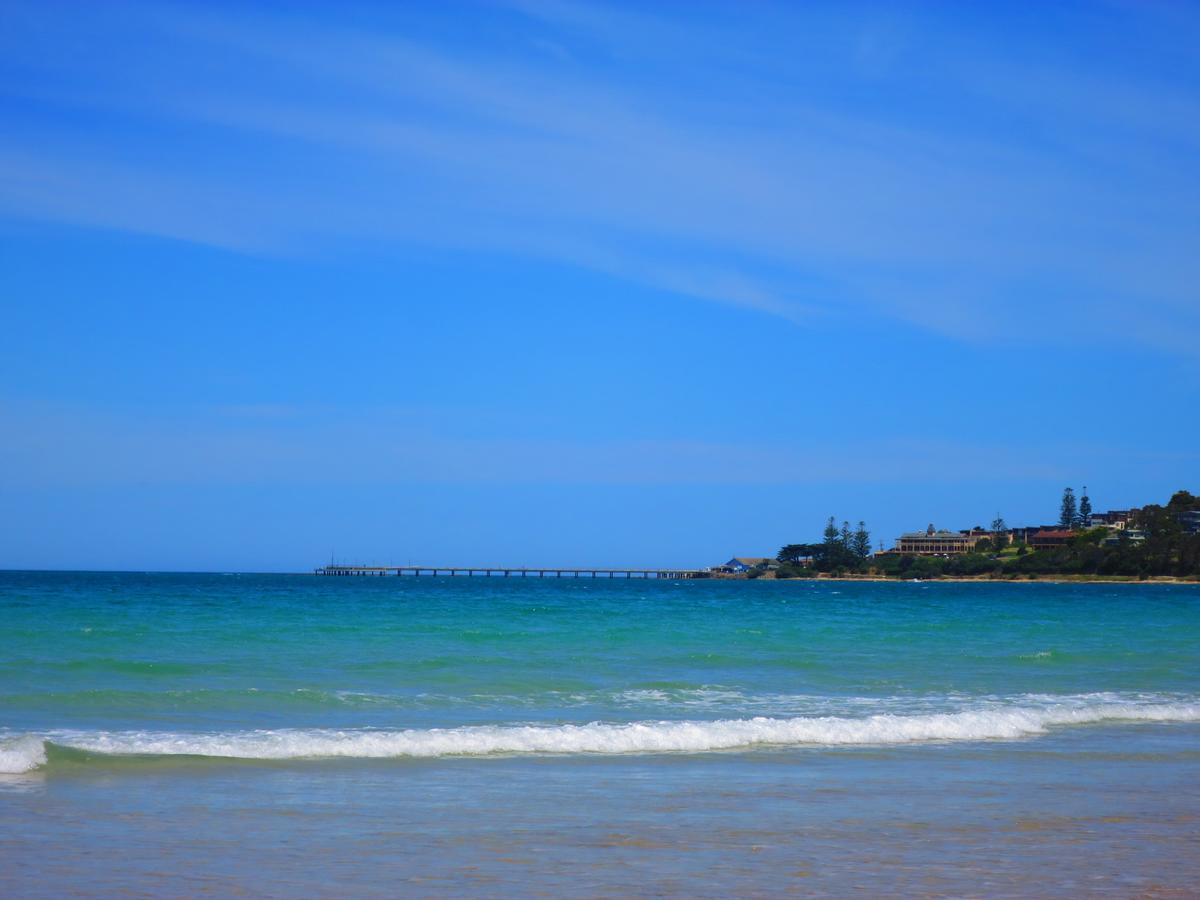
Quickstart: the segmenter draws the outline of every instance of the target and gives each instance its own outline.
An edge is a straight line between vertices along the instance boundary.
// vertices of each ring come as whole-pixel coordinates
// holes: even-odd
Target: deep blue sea
[[[933,895],[1193,895],[1200,883],[1200,586],[717,581],[0,572],[0,895],[85,894],[379,896],[463,894],[640,895],[888,894]]]

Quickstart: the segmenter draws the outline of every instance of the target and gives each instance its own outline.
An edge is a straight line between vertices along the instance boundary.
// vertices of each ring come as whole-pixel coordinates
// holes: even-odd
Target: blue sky
[[[1200,10],[1176,3],[834,4],[601,4],[528,0],[483,4],[77,4],[9,1],[0,33],[0,433],[0,567],[302,570],[329,559],[468,564],[703,565],[817,538],[825,517],[867,521],[877,541],[926,524],[968,528],[1000,512],[1013,524],[1053,520],[1061,487],[1087,485],[1099,509],[1164,500],[1176,488],[1200,489]]]

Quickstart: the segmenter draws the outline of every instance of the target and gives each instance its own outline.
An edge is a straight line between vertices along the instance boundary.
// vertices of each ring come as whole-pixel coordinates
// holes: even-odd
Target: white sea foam
[[[436,757],[523,754],[618,754],[733,750],[765,745],[788,746],[886,745],[922,742],[1010,740],[1044,734],[1049,728],[1111,721],[1200,722],[1200,702],[1145,702],[1128,701],[996,707],[954,712],[913,715],[881,714],[859,717],[744,718],[709,721],[657,721],[548,725],[491,725],[442,729],[376,730],[285,729],[203,734],[148,732],[51,732],[45,737],[60,746],[97,753],[127,755],[183,755],[252,759]],[[45,762],[45,752],[39,739],[21,738],[0,750],[0,771],[26,771]]]
[[[46,762],[45,746],[41,738],[31,735],[21,735],[16,737],[0,738],[0,774],[20,774],[34,770]]]

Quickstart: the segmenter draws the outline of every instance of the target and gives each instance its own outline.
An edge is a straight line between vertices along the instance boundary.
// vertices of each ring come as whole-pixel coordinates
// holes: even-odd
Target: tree
[[[1060,526],[1064,528],[1073,528],[1077,522],[1078,514],[1074,492],[1072,488],[1068,487],[1064,489],[1061,503]]]
[[[1009,541],[1008,528],[1005,521],[998,512],[991,524],[992,540],[993,547],[997,553],[1002,550],[1007,546]]]
[[[840,535],[834,517],[831,516],[828,520],[823,533],[823,541],[819,548],[819,553],[815,554],[817,566],[821,571],[830,571],[842,564],[843,550],[840,543]]]
[[[935,557],[921,556],[915,558],[906,573],[909,577],[918,579],[937,578],[942,575],[946,566],[946,560]]]
[[[851,548],[859,560],[865,561],[870,555],[870,534],[865,525],[865,522],[860,521],[852,537]]]
[[[1200,508],[1200,497],[1193,496],[1189,491],[1181,490],[1173,494],[1167,505],[1168,509],[1174,511],[1188,511]]]
[[[838,546],[838,523],[834,522],[833,516],[829,516],[829,520],[826,524],[822,542],[827,559],[832,559],[836,554],[834,552]]]
[[[1091,522],[1092,508],[1091,502],[1085,485],[1079,502],[1078,515],[1079,525],[1085,528],[1090,527]]]
[[[777,556],[779,562],[795,565],[819,555],[822,549],[822,545],[800,544],[788,544],[781,548]]]
[[[839,537],[839,542],[843,550],[849,552],[852,547],[853,538],[849,522],[844,520]]]
[[[1169,569],[1182,532],[1178,519],[1165,508],[1156,504],[1144,506],[1138,517],[1138,525],[1145,534],[1145,540],[1138,548],[1139,553],[1146,565],[1144,569],[1152,574],[1167,574]]]

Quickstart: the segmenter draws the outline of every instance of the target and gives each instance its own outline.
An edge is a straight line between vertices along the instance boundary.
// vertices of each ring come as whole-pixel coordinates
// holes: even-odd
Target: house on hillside
[[[1132,545],[1142,544],[1146,539],[1147,535],[1144,531],[1132,528],[1119,529],[1111,530],[1108,535],[1102,542],[1104,547],[1119,547],[1123,542]]]
[[[1022,543],[1029,544],[1032,536],[1040,531],[1052,531],[1057,530],[1061,527],[1056,524],[1037,525],[1021,526],[1010,529],[1011,538],[1013,543]]]
[[[1089,518],[1088,527],[1095,527],[1104,526],[1109,528],[1122,529],[1127,528],[1131,517],[1131,510],[1110,510],[1102,513],[1093,513]]]
[[[1078,532],[1061,528],[1057,529],[1044,529],[1031,533],[1028,538],[1028,543],[1031,549],[1036,550],[1052,549],[1066,545],[1072,539],[1077,536]]]
[[[925,556],[943,556],[970,553],[979,541],[990,536],[989,532],[973,529],[966,532],[957,532],[937,530],[931,523],[924,532],[903,533],[897,540],[896,551],[902,554]]]

